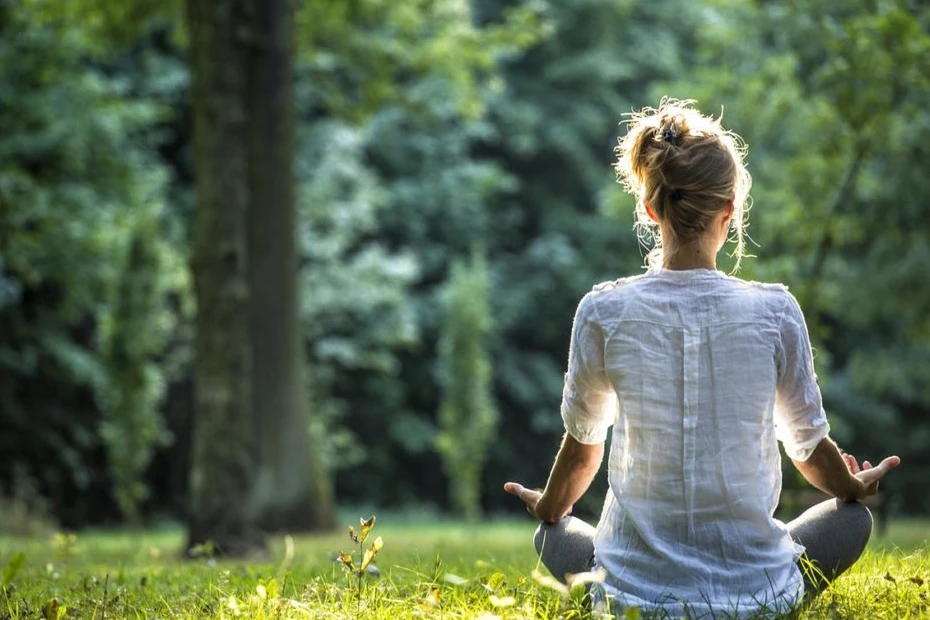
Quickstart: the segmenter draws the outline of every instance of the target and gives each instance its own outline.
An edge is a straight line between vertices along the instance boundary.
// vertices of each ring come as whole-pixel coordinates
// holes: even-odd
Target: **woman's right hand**
[[[516,496],[525,503],[528,512],[535,518],[541,520],[536,511],[536,508],[542,496],[541,492],[536,490],[527,488],[521,484],[516,482],[507,482],[504,486],[504,490],[509,493]]]
[[[557,518],[552,516],[553,512],[549,508],[546,503],[545,494],[537,490],[527,488],[520,483],[512,482],[507,482],[504,486],[504,490],[520,498],[526,505],[527,511],[536,519],[549,523],[553,523],[558,521],[571,513],[571,506],[563,513],[554,513],[559,515]]]

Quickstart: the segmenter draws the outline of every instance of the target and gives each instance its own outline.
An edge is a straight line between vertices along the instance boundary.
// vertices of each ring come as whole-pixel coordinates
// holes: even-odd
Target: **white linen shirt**
[[[793,460],[805,461],[829,429],[816,380],[806,324],[797,302],[783,285],[751,283],[708,269],[682,270],[651,269],[646,274],[599,285],[580,302],[574,322],[561,411],[567,433],[583,444],[604,443],[610,425],[614,425],[608,465],[609,488],[595,537],[595,564],[607,570],[603,590],[618,604],[699,616],[719,613],[745,615],[765,608],[784,611],[796,604],[803,593],[803,580],[796,562],[804,549],[792,541],[783,523],[773,518],[782,485],[778,440]]]

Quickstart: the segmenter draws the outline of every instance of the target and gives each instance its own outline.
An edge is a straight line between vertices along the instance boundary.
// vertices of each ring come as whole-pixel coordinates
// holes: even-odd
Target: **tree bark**
[[[331,527],[333,523],[331,496],[325,474],[312,457],[309,429],[309,402],[304,373],[305,363],[299,316],[294,181],[294,102],[292,65],[293,49],[293,15],[288,0],[246,0],[251,27],[247,79],[246,109],[248,117],[249,184],[248,229],[251,346],[253,363],[251,403],[258,464],[256,483],[250,501],[250,510],[263,529],[313,530]]]
[[[255,458],[251,409],[248,266],[246,220],[249,196],[247,148],[248,142],[247,112],[244,100],[247,56],[240,37],[247,25],[241,0],[188,0],[189,20],[197,202],[193,226],[192,262],[197,308],[194,373],[195,381],[195,413],[188,523],[189,546],[211,541],[218,552],[239,556],[263,548],[264,543],[243,502],[253,490]]]

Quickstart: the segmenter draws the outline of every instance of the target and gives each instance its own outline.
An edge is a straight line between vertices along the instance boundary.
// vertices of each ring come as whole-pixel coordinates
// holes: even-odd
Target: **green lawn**
[[[187,561],[178,557],[184,534],[178,529],[81,533],[75,539],[60,536],[24,538],[0,537],[0,620],[43,618],[379,618],[585,618],[584,607],[550,587],[539,573],[530,541],[533,525],[528,521],[498,521],[477,527],[453,522],[419,522],[387,516],[380,518],[368,542],[381,535],[385,544],[376,561],[382,575],[366,579],[359,599],[354,581],[348,581],[342,567],[332,559],[334,552],[353,550],[347,534],[299,537],[287,546],[283,537],[274,539],[272,558],[253,562],[215,561],[207,557]],[[801,610],[797,618],[930,618],[930,521],[901,520],[893,522],[886,537],[873,540],[865,558],[808,609]],[[23,566],[17,570],[19,552],[25,555]]]

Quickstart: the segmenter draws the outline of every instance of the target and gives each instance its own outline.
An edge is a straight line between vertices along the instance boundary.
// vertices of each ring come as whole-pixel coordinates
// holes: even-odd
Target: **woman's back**
[[[782,608],[794,603],[801,590],[801,576],[795,563],[799,552],[782,525],[772,519],[782,484],[775,424],[776,395],[785,362],[785,343],[785,322],[794,321],[794,301],[783,286],[748,283],[709,269],[675,271],[654,269],[645,275],[602,285],[582,301],[575,325],[578,345],[594,349],[571,356],[585,368],[568,369],[578,385],[596,386],[598,372],[602,372],[617,398],[604,400],[602,409],[589,418],[593,426],[575,429],[581,434],[614,423],[609,468],[610,487],[595,542],[597,563],[608,570],[608,590],[634,604],[657,601],[670,591],[684,601],[703,601],[711,609],[757,608],[762,599]],[[564,414],[568,422],[580,420],[569,396]],[[822,416],[819,398],[806,408],[805,415]],[[818,442],[827,432],[826,424],[802,443]]]

